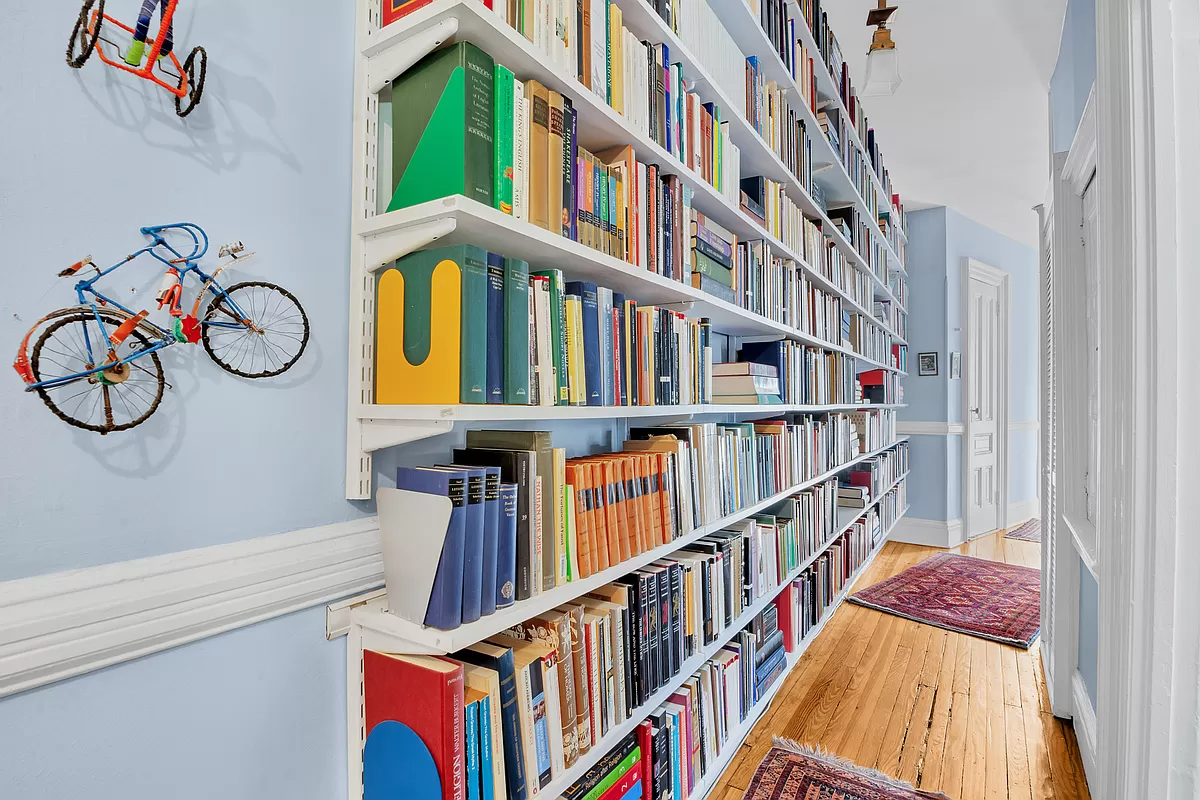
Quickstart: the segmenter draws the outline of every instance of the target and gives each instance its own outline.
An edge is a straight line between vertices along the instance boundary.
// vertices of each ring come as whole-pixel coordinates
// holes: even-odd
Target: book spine
[[[487,345],[488,327],[487,322],[488,292],[487,253],[480,248],[464,245],[461,275],[461,338],[460,403],[483,404],[487,402]]]
[[[505,315],[504,338],[504,399],[506,404],[525,405],[530,404],[529,335],[529,268],[527,262],[516,259],[506,258],[504,296]]]
[[[563,104],[561,170],[562,175],[561,214],[561,236],[574,240],[574,225],[575,213],[574,202],[575,194],[574,187],[576,143],[574,137],[577,129],[575,112],[570,99],[564,96],[562,100]]]
[[[501,518],[500,471],[497,467],[486,470],[484,492],[484,537],[482,567],[481,600],[481,613],[485,616],[495,612],[498,600],[498,580],[499,571],[497,566]]]
[[[479,48],[469,44],[464,48],[465,54],[466,128],[464,161],[465,195],[488,206],[494,206],[494,77],[495,65],[493,59]]]
[[[525,84],[514,79],[513,86],[513,214],[516,219],[528,222],[529,216],[528,196],[529,182],[528,168],[529,152],[529,127],[530,119],[528,102],[525,93]]]
[[[506,214],[513,214],[513,190],[514,176],[513,161],[514,105],[514,77],[512,71],[500,64],[496,64],[494,74],[494,206]]]
[[[547,173],[548,188],[547,201],[547,229],[552,233],[561,234],[563,222],[564,150],[564,98],[560,93],[550,90],[548,94],[548,137],[547,156],[548,160]]]
[[[526,94],[531,103],[530,117],[529,180],[529,221],[544,229],[550,230],[549,156],[550,148],[550,98],[547,88],[533,80],[526,82]]]
[[[465,707],[465,762],[466,794],[467,800],[481,800],[480,771],[479,703],[474,701]]]
[[[488,404],[504,404],[504,258],[501,254],[488,253],[487,258],[488,291],[487,300],[487,336],[486,399]]]

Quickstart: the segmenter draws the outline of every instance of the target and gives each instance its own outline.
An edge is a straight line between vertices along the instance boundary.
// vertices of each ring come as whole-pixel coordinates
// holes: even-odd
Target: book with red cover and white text
[[[464,672],[461,665],[430,656],[394,654],[363,650],[364,719],[367,735],[379,723],[391,720],[403,723],[415,732],[430,751],[441,779],[443,800],[465,800]]]

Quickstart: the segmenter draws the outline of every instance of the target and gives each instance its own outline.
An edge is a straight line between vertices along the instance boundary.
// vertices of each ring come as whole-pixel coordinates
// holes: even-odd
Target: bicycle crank
[[[104,385],[118,385],[123,383],[129,378],[131,371],[129,363],[120,363],[96,373],[98,381]]]

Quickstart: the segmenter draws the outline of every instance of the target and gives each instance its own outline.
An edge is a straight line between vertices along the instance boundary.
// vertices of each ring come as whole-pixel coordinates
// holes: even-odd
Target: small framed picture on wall
[[[918,355],[918,372],[919,376],[938,376],[938,352],[925,352]]]

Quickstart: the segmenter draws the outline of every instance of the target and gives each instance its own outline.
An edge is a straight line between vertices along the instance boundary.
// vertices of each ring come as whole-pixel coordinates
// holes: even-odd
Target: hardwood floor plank
[[[1043,711],[1038,694],[1037,679],[1035,672],[1040,671],[1041,666],[1038,646],[1036,643],[1029,651],[1016,653],[1016,660],[1020,699],[1020,705],[1025,713]]]
[[[934,687],[938,685],[938,680],[943,668],[942,657],[950,632],[942,629],[935,629],[931,631],[930,640],[926,655],[925,662],[918,680],[920,685]]]
[[[901,644],[894,652],[892,661],[884,678],[876,683],[878,689],[871,702],[845,732],[841,738],[831,743],[834,752],[861,765],[868,766],[874,764],[900,688],[900,683],[912,653],[912,646]]]
[[[1005,704],[1018,707],[1022,705],[1020,682],[1017,660],[1019,653],[1024,656],[1024,651],[1019,651],[1015,648],[1005,646],[999,648],[1003,673],[1003,695]]]
[[[1042,726],[1046,739],[1050,757],[1051,779],[1056,800],[1082,800],[1086,795],[1080,795],[1074,766],[1071,761],[1071,752],[1064,733],[1064,725],[1059,719],[1044,713],[1041,717]]]
[[[966,754],[971,745],[969,734],[971,703],[969,693],[952,692],[947,742],[942,759],[940,787],[936,790],[959,800],[966,800],[964,775],[967,761]]]
[[[1019,705],[1006,705],[1004,712],[1006,720],[1007,791],[1008,800],[1032,800],[1032,791],[1023,714],[1023,709]]]
[[[941,668],[937,680],[929,730],[918,787],[924,790],[936,792],[940,790],[943,772],[943,762],[950,722],[950,715],[953,697],[954,668],[960,639],[964,638],[959,634],[948,634],[941,658]]]
[[[969,686],[969,703],[962,771],[962,790],[958,800],[981,800],[985,797],[988,717],[985,641],[972,638],[970,642],[971,660],[971,674],[977,678]]]
[[[1051,773],[1050,754],[1045,732],[1043,728],[1043,717],[1036,707],[1023,707],[1023,720],[1025,727],[1025,739],[1029,764],[1028,771],[1033,800],[1057,800]]]
[[[897,773],[897,777],[913,785],[917,784],[926,753],[931,724],[933,705],[937,691],[935,687],[918,683],[918,692],[909,717],[901,748]]]
[[[1008,780],[1006,743],[1005,694],[1001,651],[1005,646],[987,641],[985,648],[987,667],[987,712],[986,792],[985,797],[989,800],[1005,800]]]
[[[893,776],[898,774],[901,752],[905,736],[908,730],[918,693],[920,676],[933,629],[931,626],[920,626],[914,642],[912,651],[905,674],[900,684],[889,722],[886,728],[874,766],[877,769]]]

